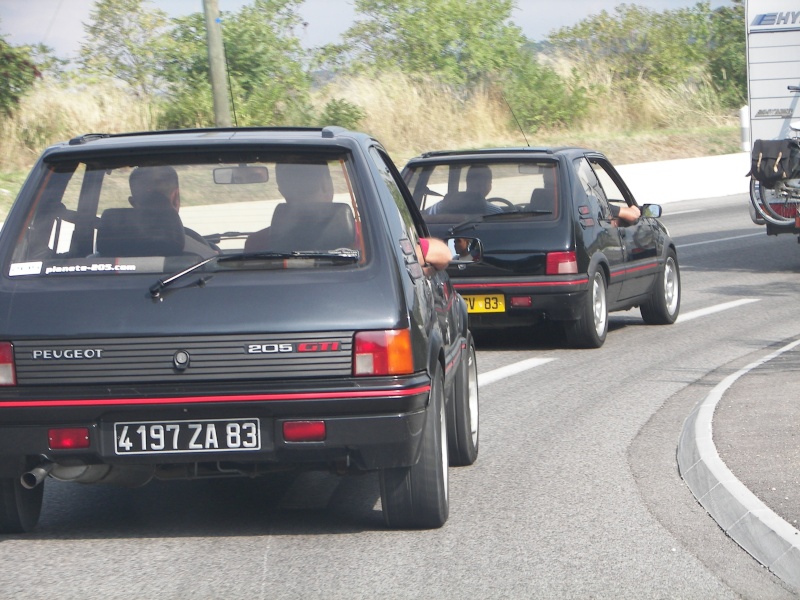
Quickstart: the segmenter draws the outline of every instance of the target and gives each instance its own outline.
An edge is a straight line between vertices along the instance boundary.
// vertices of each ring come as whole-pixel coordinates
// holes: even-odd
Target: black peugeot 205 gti
[[[433,236],[475,236],[482,244],[482,261],[468,263],[472,250],[465,241],[456,243],[456,251],[462,260],[448,268],[456,290],[464,296],[469,310],[471,329],[510,331],[547,320],[562,324],[568,340],[573,346],[596,348],[604,343],[608,329],[608,313],[638,307],[647,324],[674,324],[680,308],[680,277],[675,245],[661,221],[661,206],[645,203],[633,219],[622,218],[638,203],[616,170],[602,153],[580,148],[522,148],[430,152],[409,160],[402,174]]]
[[[383,515],[390,528],[441,527],[449,513],[448,466],[473,464],[478,450],[478,400],[476,359],[465,303],[452,287],[446,272],[429,269],[421,249],[428,231],[406,187],[383,147],[369,136],[333,127],[321,129],[215,129],[84,136],[47,148],[31,172],[0,233],[0,532],[29,532],[39,521],[45,479],[138,486],[155,479],[181,479],[238,475],[251,478],[278,469],[324,469],[340,474],[379,471]]]

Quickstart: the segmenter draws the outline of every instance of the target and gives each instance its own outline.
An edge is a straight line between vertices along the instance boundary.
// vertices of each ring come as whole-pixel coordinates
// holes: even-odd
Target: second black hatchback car
[[[604,154],[581,148],[501,148],[466,151],[429,152],[409,161],[402,174],[433,235],[444,237],[461,235],[479,238],[483,246],[483,260],[470,264],[461,262],[448,268],[456,288],[466,300],[473,329],[515,327],[546,319],[562,322],[571,343],[580,347],[600,347],[606,338],[609,311],[626,310],[639,305],[644,321],[653,324],[674,324],[680,309],[680,280],[676,247],[660,220],[661,206],[642,205],[640,218],[628,222],[616,216],[623,207],[639,206],[627,186]]]

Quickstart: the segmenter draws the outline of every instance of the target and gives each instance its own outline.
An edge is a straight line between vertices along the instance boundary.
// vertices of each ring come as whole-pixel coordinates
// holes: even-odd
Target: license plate
[[[115,454],[120,455],[183,453],[194,453],[261,450],[260,419],[233,419],[229,420],[212,420],[132,422],[114,422],[115,440]]]
[[[505,312],[505,301],[503,295],[463,295],[469,313],[480,313]]]

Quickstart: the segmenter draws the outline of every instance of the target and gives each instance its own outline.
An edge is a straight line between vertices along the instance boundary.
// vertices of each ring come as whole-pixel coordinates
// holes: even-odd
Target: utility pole
[[[218,4],[218,0],[203,0],[207,32],[209,62],[210,68],[210,80],[212,91],[216,127],[231,127],[232,123],[227,84],[227,75]]]

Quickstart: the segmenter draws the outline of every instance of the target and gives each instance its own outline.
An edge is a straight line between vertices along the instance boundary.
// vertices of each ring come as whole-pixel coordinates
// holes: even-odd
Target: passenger
[[[313,203],[313,202],[328,203],[333,202],[334,189],[330,171],[327,163],[277,163],[275,167],[276,182],[279,190],[288,204]],[[258,252],[269,249],[269,236],[270,226],[248,235],[244,247],[244,252]]]
[[[130,174],[129,183],[131,194],[129,201],[134,208],[145,209],[162,209],[170,207],[177,213],[180,209],[180,198],[179,181],[177,172],[172,166],[158,166],[138,167]],[[185,241],[184,252],[196,254],[204,258],[217,254],[216,250],[199,234],[188,228],[184,228]]]
[[[421,238],[418,250],[418,259],[420,263],[426,271],[426,274],[431,275],[430,267],[438,271],[445,269],[449,264],[451,260],[450,250],[446,243],[439,239],[430,237],[428,238]]]
[[[627,223],[624,224],[630,224],[635,222],[640,218],[641,214],[639,207],[635,205],[629,206],[622,206],[611,203],[609,203],[612,219],[612,223],[619,224],[614,222],[615,219],[621,219]]]
[[[456,253],[453,257],[453,260],[468,261],[474,261],[476,258],[474,244],[470,238],[457,237],[459,238],[454,238],[454,246]]]

